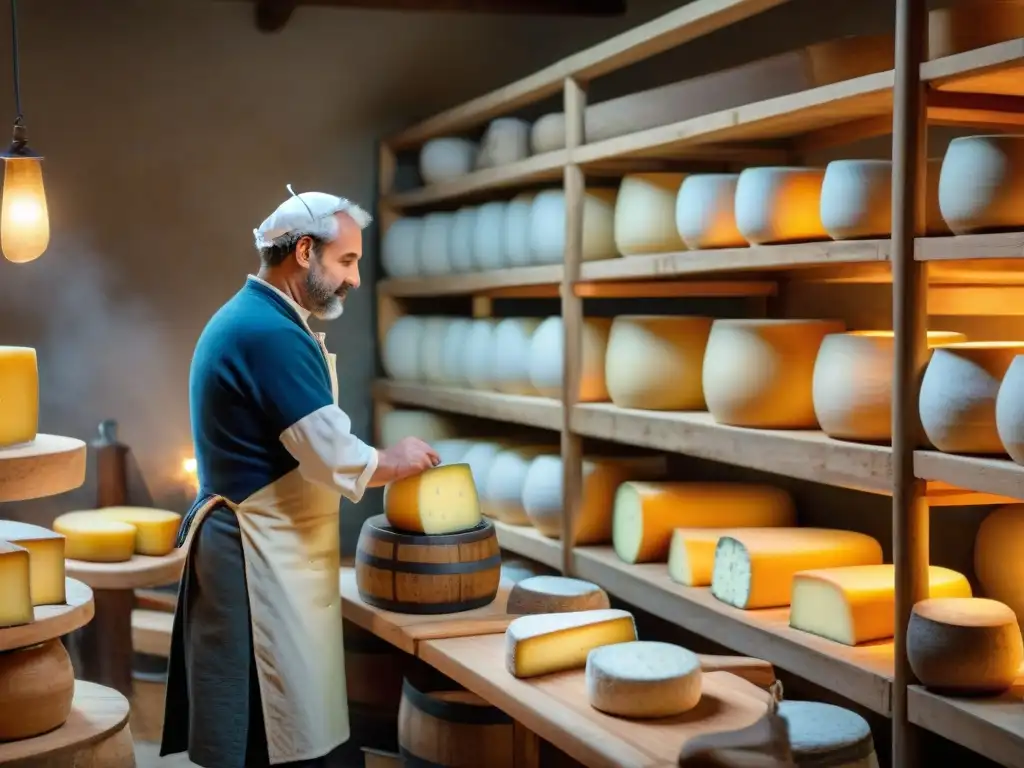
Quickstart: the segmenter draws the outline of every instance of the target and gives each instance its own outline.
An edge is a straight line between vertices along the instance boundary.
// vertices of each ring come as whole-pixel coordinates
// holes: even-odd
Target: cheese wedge
[[[34,618],[33,606],[31,598],[30,569],[30,558],[27,549],[0,540],[0,628],[9,627],[30,623]]]
[[[680,584],[692,587],[705,587],[711,585],[715,553],[719,539],[737,529],[719,528],[677,528],[672,533],[668,558],[668,572],[671,579]]]
[[[23,548],[28,551],[30,560],[30,586],[33,606],[61,604],[66,603],[65,580],[65,537],[51,530],[30,524],[7,520],[0,520],[0,540]]]
[[[38,426],[39,400],[36,349],[28,347],[0,346],[0,448],[34,441]]]
[[[895,566],[890,564],[842,567],[800,572],[793,576],[790,626],[850,646],[894,636],[895,606]],[[962,574],[946,568],[929,566],[929,596],[934,598],[957,597],[972,597],[971,585]]]
[[[654,718],[676,716],[692,709],[700,702],[702,685],[702,668],[697,655],[679,646],[660,642],[635,641],[603,646],[590,651],[586,661],[585,680],[589,703],[594,709],[617,716],[636,718]]]
[[[605,591],[598,586],[586,581],[566,577],[541,575],[530,577],[516,583],[509,594],[505,612],[512,615],[540,614],[585,611],[610,608],[610,601]]]
[[[53,523],[53,530],[65,537],[65,558],[90,562],[105,562],[109,563],[124,562],[131,559],[135,550],[136,528],[128,523],[100,517],[93,511],[80,511],[66,513],[56,518]]]
[[[789,606],[793,576],[798,572],[815,569],[859,565],[877,565],[882,563],[882,548],[871,536],[851,531],[816,528],[762,528],[734,531],[720,539],[716,549],[711,588],[712,594],[721,601],[740,609],[756,609]]]
[[[95,510],[95,514],[104,519],[130,524],[136,529],[134,548],[135,554],[147,556],[164,556],[170,553],[175,547],[181,521],[181,514],[166,510],[142,507],[114,506]]]
[[[387,488],[384,501],[385,514],[390,525],[397,529],[410,532],[430,534],[446,534],[471,529],[482,521],[480,505],[470,466],[463,463],[440,466],[390,484]]]
[[[588,653],[595,648],[616,643],[633,641],[637,639],[634,617],[626,611],[614,609],[523,616],[512,621],[506,631],[506,669],[516,678],[527,678],[585,667]]]
[[[668,558],[673,528],[789,526],[795,525],[796,519],[792,500],[787,492],[770,486],[738,483],[672,482],[633,482],[619,484],[614,500],[612,541],[616,554],[626,563],[663,562]]]

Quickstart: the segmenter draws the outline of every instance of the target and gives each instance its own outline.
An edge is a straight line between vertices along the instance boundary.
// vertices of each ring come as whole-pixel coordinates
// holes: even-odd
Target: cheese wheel
[[[712,323],[712,318],[677,316],[626,316],[615,317],[610,328],[605,359],[605,380],[609,398],[617,407],[650,410],[705,410],[705,403],[702,381],[703,361]]]
[[[622,483],[616,491],[613,510],[613,546],[620,559],[627,563],[666,562],[674,528],[728,527],[791,526],[796,524],[795,509],[791,498],[785,490],[763,485],[732,483],[682,482],[633,482]]]
[[[817,528],[749,528],[736,530],[720,539],[716,548],[711,590],[716,598],[734,607],[748,610],[788,606],[791,600],[791,586],[794,574],[801,571],[857,565],[874,565],[883,563],[881,545],[871,537],[858,532]]]
[[[551,189],[538,193],[532,202],[530,214],[530,250],[532,264],[564,264],[566,219],[564,190]],[[617,190],[596,188],[586,190],[584,201],[582,245],[582,260],[587,261],[614,258],[618,256],[614,236],[614,209]]]
[[[1021,633],[1015,613],[1006,605],[994,600],[978,598],[936,598],[918,602],[913,609],[907,632],[907,653],[912,671],[923,685],[939,693],[954,695],[998,695],[1013,686],[1024,658]]]
[[[1016,463],[1020,464],[1024,463],[1024,356],[1017,356],[1010,364],[1001,382],[997,395],[995,416],[998,435],[1005,450]]]
[[[996,401],[1001,381],[1015,356],[1024,353],[1024,342],[965,342],[942,346],[934,350],[922,380],[919,399],[919,412],[924,432],[933,446],[941,452],[955,453],[1000,455],[1005,453],[996,424]]]
[[[450,180],[469,173],[474,167],[477,150],[475,143],[466,139],[454,137],[443,137],[427,141],[422,147],[419,157],[419,172],[425,184],[432,184]]]
[[[614,216],[614,240],[619,253],[625,256],[640,255],[684,250],[685,246],[675,226],[675,213],[677,193],[687,174],[677,173],[644,173],[627,175],[623,177],[615,203]]]
[[[706,587],[712,584],[714,557],[719,539],[723,536],[729,535],[736,528],[676,528],[672,532],[669,548],[668,561],[668,572],[670,579],[685,586],[694,587]]]
[[[538,395],[558,399],[562,398],[563,370],[564,328],[562,318],[557,316],[545,319],[534,331],[531,341],[529,355],[529,380]],[[604,318],[584,318],[582,325],[582,345],[580,381],[577,397],[579,402],[600,402],[609,400],[605,377],[606,363],[606,353],[612,320]]]
[[[71,712],[75,686],[75,675],[69,656],[61,641],[57,638],[40,644],[0,653],[0,680],[4,681],[0,689],[0,741],[16,741],[42,735],[58,728],[66,722]]]
[[[57,517],[53,523],[53,530],[65,537],[65,557],[74,560],[114,563],[131,560],[135,550],[136,528],[132,525],[118,520],[104,519],[87,511],[65,513]]]
[[[501,577],[503,582],[515,584],[532,577],[546,573],[548,569],[544,566],[525,558],[505,557],[503,554],[501,566]],[[512,594],[510,590],[510,599]]]
[[[450,418],[433,412],[410,409],[397,409],[386,412],[382,418],[381,431],[383,448],[391,447],[406,437],[416,437],[429,443],[439,440],[455,437],[458,431]]]
[[[887,443],[891,441],[892,407],[892,384],[894,364],[894,335],[892,331],[854,331],[825,336],[821,344],[814,364],[812,395],[815,416],[822,430],[831,437],[850,441]],[[961,333],[932,331],[927,333],[928,348],[967,340]]]
[[[879,768],[870,727],[865,719],[853,711],[826,703],[788,700],[778,704],[778,715],[785,721],[789,739],[793,765],[821,768]]]
[[[99,518],[122,522],[132,525],[135,529],[134,553],[139,555],[160,557],[170,554],[175,546],[181,522],[181,515],[172,511],[147,507],[113,506],[91,511]]]
[[[605,609],[610,608],[610,601],[605,591],[598,586],[583,580],[558,576],[539,575],[530,577],[516,583],[509,594],[506,609],[507,613],[512,615],[543,614]]]
[[[1018,0],[957,0],[946,7],[931,9],[928,15],[928,47],[927,56],[929,60],[953,55],[1015,38],[1024,37],[1024,5]]]
[[[532,338],[542,321],[538,318],[505,318],[497,323],[492,334],[490,374],[490,388],[506,394],[521,395],[536,395],[537,391],[530,379],[531,345]]]
[[[430,276],[438,276],[447,274],[451,272],[451,265],[449,257],[452,230],[454,222],[454,214],[446,212],[431,212],[424,217],[420,237],[419,264],[422,275]]]
[[[451,228],[449,246],[449,261],[452,272],[468,272],[477,269],[474,257],[474,236],[478,211],[478,207],[472,206],[461,207],[454,215]]]
[[[453,318],[448,321],[446,330],[441,343],[439,376],[437,380],[441,383],[452,386],[465,386],[468,382],[465,369],[464,351],[473,327],[473,320],[466,318]]]
[[[27,549],[0,540],[0,628],[4,628],[31,623],[34,619],[34,614],[31,596],[30,559]]]
[[[895,566],[890,564],[860,565],[803,571],[793,576],[790,618],[791,627],[850,646],[892,638],[895,632]],[[966,577],[953,570],[931,565],[928,570],[928,589],[930,597],[972,597],[972,590]]]
[[[800,320],[737,319],[715,321],[710,332],[702,372],[702,382],[709,413],[720,423],[752,428],[813,429],[817,425],[812,394],[814,366],[822,340],[826,335],[844,330],[842,321]]]
[[[481,487],[481,502],[484,515],[511,525],[530,525],[530,521],[523,506],[522,499],[522,489],[530,464],[538,455],[558,453],[558,447],[529,446],[509,448],[497,454],[488,469],[485,482]]]
[[[0,448],[31,442],[35,439],[38,427],[39,404],[37,359],[35,349],[30,347],[0,346]]]
[[[615,609],[605,609],[574,612],[522,616],[513,620],[506,629],[506,669],[516,678],[527,678],[585,667],[588,653],[595,648],[616,643],[633,641],[637,639],[634,617],[626,611]]]
[[[502,201],[491,201],[480,206],[477,212],[473,238],[473,257],[476,268],[480,270],[493,270],[502,269],[508,266],[505,260],[505,224],[507,203]]]
[[[432,446],[439,456],[442,464],[464,463],[463,459],[466,454],[477,442],[470,439],[464,439],[454,438],[441,440],[434,442]]]
[[[396,320],[386,332],[382,352],[382,366],[387,376],[395,380],[415,381],[422,378],[421,347],[425,326],[423,318],[411,315],[405,315]]]
[[[490,470],[499,454],[513,446],[512,441],[496,440],[481,440],[472,442],[474,443],[463,455],[462,461],[470,466],[477,489],[485,487],[489,476]]]
[[[1020,229],[1024,227],[1024,135],[989,135],[957,138],[950,142],[943,161],[939,185],[939,200],[942,216],[955,235]]]
[[[1012,504],[999,507],[988,514],[979,526],[974,543],[973,559],[976,576],[983,595],[1008,605],[1015,613],[1019,620],[1024,619],[1024,582],[1019,571],[1021,560],[1019,542],[1024,541],[1024,504]]]
[[[700,702],[702,690],[702,674],[699,656],[679,646],[661,642],[633,641],[598,647],[588,653],[585,670],[585,679],[589,703],[595,709],[616,716],[634,718],[660,718],[680,715],[692,709]]]
[[[479,524],[482,519],[477,491],[469,464],[459,463],[434,467],[422,473],[391,483],[387,486],[384,501],[384,512],[389,524],[398,530],[428,534],[449,534],[471,529]]]
[[[462,370],[466,385],[473,389],[486,389],[490,387],[491,381],[491,357],[493,349],[493,338],[494,330],[498,323],[493,317],[483,319],[475,319],[467,337],[462,357]]]
[[[423,318],[423,330],[419,341],[420,345],[420,355],[421,379],[427,382],[436,383],[444,381],[444,364],[445,358],[444,351],[445,339],[453,318],[437,316]]]
[[[33,606],[66,604],[65,579],[65,537],[49,529],[26,523],[8,520],[0,520],[0,540],[20,547],[28,551],[30,559],[30,587]]]
[[[530,155],[530,124],[522,119],[510,117],[502,117],[491,121],[484,133],[476,158],[476,168],[480,169],[497,167],[525,159]]]
[[[508,204],[505,212],[504,229],[504,251],[503,262],[508,266],[513,267],[526,266],[531,263],[530,244],[530,213],[536,193],[530,192],[524,192],[514,197]]]
[[[381,243],[381,263],[386,274],[391,277],[400,278],[416,277],[419,273],[419,245],[422,228],[422,219],[418,217],[404,217],[398,219],[387,228]]]
[[[604,544],[611,541],[615,491],[620,484],[631,479],[651,479],[661,476],[665,470],[665,457],[645,457],[630,459],[595,457],[585,457],[582,462],[582,487],[581,498],[574,520],[576,528],[575,542],[579,545]],[[563,461],[560,455],[540,455],[530,465],[523,485],[522,496],[523,506],[533,526],[542,534],[550,538],[561,538],[563,499]]]
[[[687,247],[691,249],[709,249],[746,246],[747,242],[736,226],[734,200],[739,174],[691,174],[686,177],[681,186],[676,200],[675,217],[677,231]]]
[[[824,170],[815,168],[781,167],[746,168],[739,176],[734,201],[736,226],[746,240],[753,245],[821,240],[829,238],[820,219],[820,201]]]

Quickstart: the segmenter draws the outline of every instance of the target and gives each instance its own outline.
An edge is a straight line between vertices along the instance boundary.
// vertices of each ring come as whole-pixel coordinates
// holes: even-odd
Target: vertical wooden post
[[[583,299],[575,295],[574,286],[580,278],[582,252],[585,182],[582,170],[574,161],[574,149],[584,144],[584,115],[587,96],[582,85],[571,77],[564,81],[564,108],[568,157],[564,172],[565,216],[565,243],[563,276],[561,286],[561,312],[564,332],[561,453],[563,461],[562,567],[563,575],[571,576],[574,571],[575,522],[582,490],[582,461],[581,438],[572,432],[572,414],[578,398],[581,374]]]
[[[97,479],[97,508],[125,505],[127,499],[127,446],[119,442],[117,436],[117,421],[109,419],[100,423],[98,437],[91,443],[96,455]]]
[[[908,720],[907,687],[915,681],[907,659],[906,639],[908,622],[914,603],[927,597],[929,514],[923,481],[916,480],[912,454],[919,445],[921,432],[918,407],[920,383],[927,360],[927,275],[924,262],[915,261],[915,238],[925,232],[926,100],[919,69],[925,52],[927,8],[925,0],[897,0],[893,137],[892,252],[895,353],[893,412],[893,548],[896,577],[895,677],[893,695],[892,766],[911,768],[917,763],[915,730]]]
[[[398,217],[397,213],[387,201],[387,197],[393,189],[396,170],[396,155],[387,143],[381,142],[378,148],[377,199],[378,203],[376,215],[377,220],[376,260],[374,273],[376,282],[386,278],[383,268],[383,243],[386,232]],[[404,314],[402,304],[393,297],[382,292],[378,286],[375,292],[376,306],[377,349],[379,356],[382,360],[387,331],[396,320]],[[379,393],[372,394],[373,422],[371,426],[374,444],[379,447],[383,447],[382,424],[384,416],[391,408],[390,404],[381,402]]]

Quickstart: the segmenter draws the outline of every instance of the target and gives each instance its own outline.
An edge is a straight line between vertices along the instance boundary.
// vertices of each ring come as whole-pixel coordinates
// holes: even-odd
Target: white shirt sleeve
[[[351,420],[338,406],[331,404],[312,412],[282,432],[280,438],[283,445],[299,464],[299,471],[306,480],[334,490],[353,502],[359,502],[378,465],[378,451],[351,434]]]

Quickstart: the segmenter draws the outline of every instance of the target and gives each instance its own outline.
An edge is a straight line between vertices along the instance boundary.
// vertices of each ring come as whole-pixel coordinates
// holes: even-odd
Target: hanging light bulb
[[[16,0],[11,0],[11,17],[14,91],[17,115],[14,125],[13,140],[7,152],[0,155],[4,161],[4,178],[2,198],[0,202],[0,250],[9,261],[19,263],[35,260],[47,249],[50,235],[49,219],[41,166],[42,157],[33,152],[28,146],[21,106]]]

